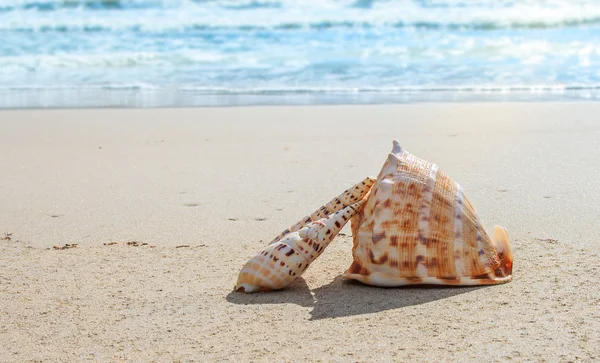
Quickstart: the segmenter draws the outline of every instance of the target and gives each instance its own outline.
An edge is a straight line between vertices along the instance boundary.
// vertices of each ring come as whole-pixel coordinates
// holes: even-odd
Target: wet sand
[[[593,361],[600,358],[600,263],[600,122],[600,103],[492,103],[488,104],[431,104],[384,106],[275,107],[135,110],[44,110],[0,112],[0,166],[0,360],[153,360],[310,361],[501,360]],[[296,283],[281,293],[246,295],[231,292],[242,264],[286,227],[367,175],[377,176],[395,137],[411,153],[435,163],[460,183],[488,228],[498,223],[509,229],[515,261],[513,282],[492,287],[380,289],[340,280],[339,275],[350,265],[351,235],[348,227]]]

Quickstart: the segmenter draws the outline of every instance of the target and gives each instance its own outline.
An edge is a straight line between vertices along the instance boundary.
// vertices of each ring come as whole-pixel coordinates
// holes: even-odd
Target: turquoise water
[[[124,0],[120,1],[0,0],[0,107],[155,106],[218,105],[289,103],[348,103],[407,102],[422,100],[600,99],[600,1],[556,1],[497,0],[383,1],[370,0],[276,1]]]

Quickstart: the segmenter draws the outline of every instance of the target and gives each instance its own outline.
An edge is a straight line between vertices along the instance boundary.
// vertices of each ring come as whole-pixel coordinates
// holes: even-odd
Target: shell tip
[[[394,154],[400,154],[402,151],[403,150],[400,144],[397,140],[393,140],[393,148],[391,153]]]
[[[259,292],[269,292],[274,290],[271,287],[257,286],[250,284],[246,283],[242,283],[235,286],[234,291],[247,294]]]
[[[245,293],[253,293],[259,290],[258,289],[257,287],[247,283],[242,283],[244,282],[236,284],[236,285],[234,289],[236,292]]]

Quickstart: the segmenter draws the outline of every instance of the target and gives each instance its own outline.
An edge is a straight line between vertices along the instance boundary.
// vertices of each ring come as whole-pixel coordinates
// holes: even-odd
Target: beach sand
[[[596,361],[600,359],[600,115],[599,103],[489,103],[485,104],[422,104],[408,105],[117,110],[41,110],[0,112],[0,352],[0,361],[55,360],[212,361],[455,361]],[[515,260],[513,281],[505,285],[461,288],[422,287],[383,289],[342,281],[339,276],[351,263],[351,238],[348,226],[296,284],[280,292],[250,295],[231,292],[241,266],[282,230],[367,175],[376,176],[389,151],[394,138],[413,154],[435,163],[461,184],[487,227],[500,224],[509,230]],[[75,248],[53,249],[75,243]]]

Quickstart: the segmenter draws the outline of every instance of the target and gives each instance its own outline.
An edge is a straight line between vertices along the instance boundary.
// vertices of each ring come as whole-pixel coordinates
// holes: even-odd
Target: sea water
[[[432,0],[410,1],[354,0],[0,0],[0,107],[175,106],[301,103],[356,103],[407,102],[427,100],[600,100],[600,1],[550,0]]]

